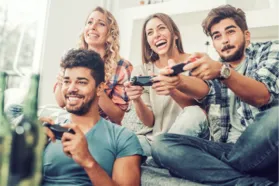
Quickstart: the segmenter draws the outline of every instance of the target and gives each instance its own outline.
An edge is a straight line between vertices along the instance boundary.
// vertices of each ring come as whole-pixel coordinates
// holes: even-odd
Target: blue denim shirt
[[[237,97],[240,107],[237,111],[241,118],[241,124],[246,127],[250,124],[254,122],[255,117],[258,113],[263,111],[275,105],[278,105],[279,97],[279,41],[278,40],[274,41],[270,41],[261,43],[252,43],[246,48],[245,55],[246,56],[245,61],[247,67],[244,73],[245,76],[252,78],[264,84],[267,88],[270,94],[270,98],[269,103],[259,108],[250,105],[242,101]],[[217,79],[205,82],[208,83],[210,89],[208,95],[203,98],[202,100],[198,100],[208,112],[208,117],[210,125],[211,131],[211,135],[214,141],[226,142],[228,137],[228,133],[230,129],[231,125],[230,123],[229,108],[230,107],[229,102],[228,87]]]

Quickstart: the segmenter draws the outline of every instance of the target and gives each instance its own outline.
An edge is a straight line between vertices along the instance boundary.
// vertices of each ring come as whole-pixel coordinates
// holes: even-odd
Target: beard
[[[226,56],[219,54],[221,59],[225,62],[232,62],[240,60],[243,57],[244,53],[245,45],[245,41],[243,38],[243,41],[238,49],[232,54],[228,56]],[[231,49],[235,47],[231,45],[228,45],[226,46],[222,49],[222,51],[227,49]]]
[[[92,97],[93,98],[90,98],[87,102],[83,102],[80,106],[70,106],[66,105],[66,110],[70,113],[80,116],[84,115],[89,112],[89,111],[91,107],[91,106],[95,100],[96,98],[96,93],[94,93]]]

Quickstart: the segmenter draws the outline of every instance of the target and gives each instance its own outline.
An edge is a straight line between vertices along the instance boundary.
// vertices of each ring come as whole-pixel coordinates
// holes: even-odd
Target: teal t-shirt
[[[98,163],[106,172],[111,178],[114,162],[118,158],[134,155],[143,155],[143,151],[136,135],[127,129],[112,123],[102,118],[101,118],[93,128],[87,133],[86,132],[86,137],[90,153]],[[62,149],[62,145],[60,140],[56,140],[55,144],[51,142],[46,146],[43,157],[43,186],[57,186],[55,185],[64,186],[91,186],[92,184],[87,174],[82,167],[77,164],[74,160],[69,157],[65,155]]]

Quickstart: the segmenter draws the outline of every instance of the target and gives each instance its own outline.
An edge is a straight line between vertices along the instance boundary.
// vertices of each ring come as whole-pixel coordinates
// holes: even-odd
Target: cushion
[[[144,135],[152,131],[152,128],[146,126],[141,122],[136,113],[135,107],[132,105],[134,104],[130,104],[130,108],[125,112],[122,122],[122,126],[123,126],[133,131],[134,132],[138,135]]]

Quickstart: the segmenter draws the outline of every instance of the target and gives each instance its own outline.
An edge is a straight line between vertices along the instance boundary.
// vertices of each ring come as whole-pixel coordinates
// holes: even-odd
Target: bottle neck
[[[30,87],[28,93],[26,96],[25,101],[24,99],[24,104],[23,108],[24,116],[29,118],[31,119],[35,119],[37,118],[38,102],[39,83],[40,79],[40,75],[38,74],[34,74],[31,76]]]
[[[5,72],[0,72],[0,116],[1,114],[0,118],[1,117],[5,115],[4,113],[4,109],[5,91],[6,87],[7,75]]]

